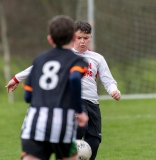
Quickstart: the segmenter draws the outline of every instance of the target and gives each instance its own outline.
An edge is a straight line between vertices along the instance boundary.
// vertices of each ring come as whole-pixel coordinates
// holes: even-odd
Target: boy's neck
[[[71,42],[67,44],[62,46],[63,49],[71,49],[73,45],[73,42]]]
[[[79,48],[73,47],[74,49],[80,53],[83,53],[87,51],[87,49],[83,48],[85,49],[81,49]]]

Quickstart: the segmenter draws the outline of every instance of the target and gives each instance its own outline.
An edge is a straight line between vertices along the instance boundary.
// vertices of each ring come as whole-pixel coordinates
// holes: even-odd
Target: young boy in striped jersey
[[[80,56],[85,58],[88,62],[88,70],[85,74],[81,81],[82,81],[82,95],[83,107],[84,111],[88,114],[89,118],[88,124],[84,127],[78,127],[77,138],[78,139],[82,139],[80,138],[84,137],[84,140],[88,142],[91,147],[92,151],[92,155],[90,160],[94,160],[96,157],[100,142],[101,142],[101,135],[102,137],[101,128],[101,115],[98,101],[98,97],[96,79],[98,75],[107,92],[111,95],[113,99],[118,100],[120,100],[120,92],[117,87],[117,82],[115,81],[103,56],[99,54],[92,51],[88,50],[92,37],[91,32],[91,27],[89,23],[81,21],[79,21],[75,23],[75,30],[76,38],[72,50],[76,54]],[[8,82],[7,86],[6,86],[8,91],[10,87],[13,91],[17,87],[18,83],[25,79],[25,77],[27,77],[29,73],[32,68],[32,66],[25,70],[17,74],[16,74],[14,78]]]
[[[57,16],[50,22],[49,27],[49,34],[47,38],[49,43],[55,47],[38,55],[33,62],[33,67],[30,72],[25,84],[24,83],[25,95],[25,99],[30,105],[22,127],[21,140],[22,148],[22,152],[21,156],[22,160],[49,160],[52,153],[55,153],[56,159],[69,160],[78,160],[76,144],[74,141],[76,140],[77,122],[79,126],[84,126],[88,120],[88,116],[83,112],[81,104],[81,80],[82,76],[86,73],[88,64],[83,58],[78,56],[74,54],[71,50],[72,45],[75,38],[74,31],[74,24],[73,20],[66,16]],[[77,115],[77,121],[75,118],[75,112]]]

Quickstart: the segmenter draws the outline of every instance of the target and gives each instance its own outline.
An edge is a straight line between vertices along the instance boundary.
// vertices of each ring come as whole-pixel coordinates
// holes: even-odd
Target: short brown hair
[[[91,30],[92,30],[91,26],[88,22],[82,21],[77,21],[75,24],[75,32],[79,30],[87,34],[91,34]]]
[[[72,40],[74,33],[74,22],[70,17],[62,15],[60,15],[55,17],[50,21],[49,26],[49,33],[51,36],[53,40],[56,45],[56,46],[61,47],[66,44],[67,44]]]

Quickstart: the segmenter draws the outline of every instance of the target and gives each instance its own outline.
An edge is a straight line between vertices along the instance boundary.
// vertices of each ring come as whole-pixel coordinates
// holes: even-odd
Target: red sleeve
[[[19,82],[16,78],[15,76],[13,79],[16,83],[20,83]]]

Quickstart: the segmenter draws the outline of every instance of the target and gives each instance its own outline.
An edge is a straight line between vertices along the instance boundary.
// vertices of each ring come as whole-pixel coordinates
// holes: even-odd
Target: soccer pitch
[[[156,160],[156,155],[155,153],[156,149],[156,145],[155,141],[156,137],[156,99],[138,99],[134,100],[122,100],[118,101],[112,100],[106,100],[100,101],[100,105],[102,116],[102,132],[103,136],[98,153],[96,160]],[[18,102],[11,105],[3,102],[1,103],[0,122],[0,160],[19,160],[21,150],[20,145],[20,131],[21,127],[28,105],[24,102]],[[54,160],[53,156],[50,160]]]

